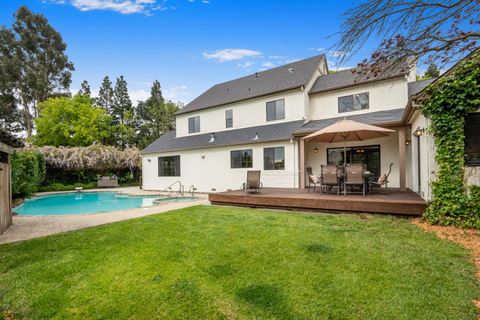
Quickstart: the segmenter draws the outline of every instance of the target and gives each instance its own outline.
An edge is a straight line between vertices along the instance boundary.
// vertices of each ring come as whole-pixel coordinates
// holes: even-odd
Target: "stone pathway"
[[[64,215],[52,216],[21,216],[17,215],[13,216],[13,224],[4,234],[0,236],[0,244],[15,242],[59,233],[74,230],[115,222],[155,214],[202,204],[209,204],[206,195],[196,195],[200,199],[190,202],[169,202],[156,206],[103,213],[89,214]],[[133,194],[145,194],[148,192],[143,192],[138,189],[116,190],[124,193]]]

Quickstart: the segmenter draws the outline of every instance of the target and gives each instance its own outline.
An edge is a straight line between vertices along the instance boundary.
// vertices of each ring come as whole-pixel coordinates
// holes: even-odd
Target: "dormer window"
[[[356,94],[340,97],[338,99],[338,112],[340,113],[345,112],[356,111],[366,109],[370,108],[369,107],[369,95],[368,91],[363,93]]]
[[[197,117],[192,117],[188,119],[188,125],[189,133],[195,133],[200,132],[200,116],[195,116]]]
[[[285,100],[283,99],[278,99],[280,100],[271,101],[266,103],[266,120],[269,121],[273,121],[278,120],[285,119]]]

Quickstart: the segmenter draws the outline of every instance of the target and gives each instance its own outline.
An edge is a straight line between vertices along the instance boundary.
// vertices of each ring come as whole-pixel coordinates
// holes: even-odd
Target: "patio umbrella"
[[[351,120],[343,119],[323,129],[317,131],[303,138],[304,140],[328,143],[339,142],[344,142],[344,164],[346,161],[346,142],[355,141],[360,141],[388,136],[395,131],[388,129],[358,122]]]

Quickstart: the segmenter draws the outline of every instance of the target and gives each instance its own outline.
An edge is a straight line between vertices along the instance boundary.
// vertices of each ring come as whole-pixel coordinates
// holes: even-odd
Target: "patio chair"
[[[114,177],[106,176],[99,176],[97,179],[97,187],[102,188],[113,188],[118,187],[118,181],[117,177],[113,176]]]
[[[311,167],[307,167],[306,170],[306,172],[308,183],[307,193],[308,191],[309,193],[313,185],[313,192],[315,192],[317,187],[320,183],[320,180],[318,176],[314,175]]]
[[[345,168],[344,187],[344,195],[348,194],[347,193],[347,187],[349,186],[353,187],[354,186],[361,186],[362,188],[362,192],[363,196],[365,196],[366,188],[366,182],[364,176],[364,168],[362,164],[347,164]]]
[[[390,174],[392,170],[393,163],[390,163],[388,173],[386,174],[381,175],[378,179],[375,179],[373,176],[371,180],[370,178],[369,185],[369,193],[372,193],[374,187],[375,188],[380,188],[383,186],[385,186],[385,191],[388,195],[388,183],[389,183],[388,179]]]
[[[340,184],[337,171],[337,166],[335,165],[322,165],[321,168],[321,177],[322,175],[320,192],[325,191],[327,191],[327,188],[333,188],[335,185],[337,188],[337,195],[339,195],[340,189]]]
[[[247,179],[245,183],[243,183],[243,190],[248,193],[253,193],[260,192],[260,191],[263,187],[263,185],[260,180],[260,176],[261,172],[260,170],[251,170],[247,171]]]

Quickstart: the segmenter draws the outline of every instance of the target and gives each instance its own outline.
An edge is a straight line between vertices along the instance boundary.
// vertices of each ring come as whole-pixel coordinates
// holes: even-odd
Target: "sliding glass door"
[[[380,156],[380,145],[369,145],[371,146],[347,147],[346,152],[347,159],[346,163],[361,163],[367,165],[368,170],[373,173],[374,176],[380,176],[381,167]],[[344,150],[343,146],[338,148],[327,148],[327,164],[344,164]]]

